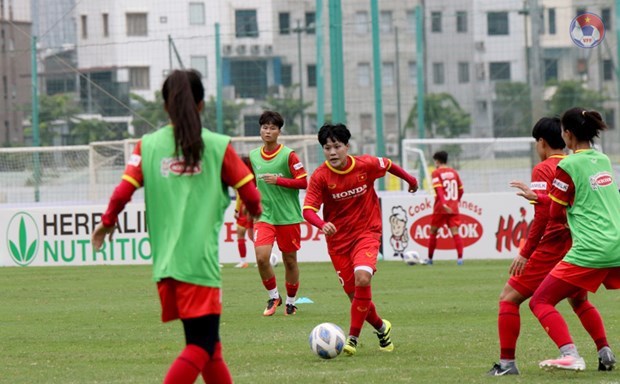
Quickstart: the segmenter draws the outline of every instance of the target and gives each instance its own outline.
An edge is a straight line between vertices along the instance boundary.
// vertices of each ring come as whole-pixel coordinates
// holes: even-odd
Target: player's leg
[[[428,265],[432,265],[433,263],[433,258],[437,243],[437,236],[438,230],[439,228],[437,226],[431,225],[430,231],[430,235],[428,249],[427,261],[426,264]]]
[[[269,299],[266,307],[263,313],[264,316],[270,316],[274,314],[277,307],[282,304],[282,300],[278,291],[276,279],[274,271],[269,261],[276,235],[275,227],[273,225],[261,222],[257,222],[254,226],[255,246],[256,260],[259,273],[263,284],[269,295]]]
[[[205,383],[232,383],[232,377],[222,355],[222,349],[221,342],[219,338],[219,325],[220,315],[209,315],[202,317],[183,320],[187,346],[197,346],[209,355],[200,372]]]
[[[240,258],[240,262],[234,268],[247,268],[248,264],[246,260],[247,253],[246,240],[245,238],[247,229],[243,226],[242,226],[237,222],[236,232],[237,238],[237,242],[238,250]]]
[[[598,351],[599,371],[608,371],[613,370],[616,360],[614,355],[609,345],[602,317],[596,307],[588,300],[587,291],[583,290],[576,295],[568,298],[569,303],[583,326],[589,334],[594,342]]]
[[[276,226],[276,235],[278,246],[282,253],[282,257],[285,270],[285,282],[287,294],[286,300],[285,315],[295,315],[297,311],[297,307],[295,305],[296,297],[299,287],[299,269],[297,259],[297,252],[300,247],[301,237],[300,224],[298,224]]]
[[[555,307],[560,301],[575,294],[582,289],[556,277],[550,273],[541,284],[530,301],[530,308],[550,337],[555,343],[561,352],[561,357],[557,359],[551,359],[540,362],[540,368],[552,369],[585,370],[585,363],[574,344],[565,320]]]
[[[488,374],[494,376],[498,376],[520,374],[516,364],[516,346],[520,331],[520,306],[530,295],[526,297],[520,293],[507,282],[504,287],[500,295],[498,317],[498,331],[500,346],[500,362],[494,365]]]
[[[459,234],[460,219],[459,215],[449,215],[448,220],[448,226],[449,226],[457,254],[457,265],[463,265],[463,251],[464,247],[462,239]]]

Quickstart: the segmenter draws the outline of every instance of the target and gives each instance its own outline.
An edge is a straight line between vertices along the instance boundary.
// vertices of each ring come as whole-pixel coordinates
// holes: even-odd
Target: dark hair
[[[175,155],[178,156],[181,151],[185,165],[185,169],[191,169],[198,165],[202,157],[204,149],[204,143],[202,139],[202,127],[198,107],[199,103],[203,101],[204,97],[204,88],[202,84],[200,72],[193,70],[175,70],[165,79],[162,89],[162,94],[167,112],[172,122],[175,142]]]
[[[564,149],[566,145],[561,135],[561,120],[557,117],[542,117],[534,126],[532,131],[532,135],[537,141],[541,138],[545,140],[549,146],[553,149]]]
[[[346,145],[351,137],[351,133],[345,125],[340,123],[334,124],[325,123],[320,129],[318,133],[318,140],[322,147],[326,144],[328,139],[330,139],[335,142],[337,141],[342,143]]]
[[[276,126],[280,129],[284,126],[284,120],[283,118],[278,112],[272,111],[267,110],[262,113],[259,119],[259,125],[261,126],[265,124],[272,124]]]
[[[594,138],[599,136],[599,132],[606,129],[607,127],[600,114],[595,111],[589,111],[579,107],[575,107],[564,112],[561,121],[563,129],[571,132],[578,141],[592,141]]]
[[[438,151],[433,155],[433,159],[441,163],[442,164],[447,164],[448,160],[448,153],[445,151]]]
[[[249,156],[244,156],[240,158],[243,162],[254,175],[254,173],[253,169]]]

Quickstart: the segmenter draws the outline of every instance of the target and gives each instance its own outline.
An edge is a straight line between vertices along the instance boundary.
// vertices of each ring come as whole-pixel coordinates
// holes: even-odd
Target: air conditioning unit
[[[252,55],[259,55],[260,53],[260,45],[253,45],[250,47],[250,51]]]
[[[271,45],[265,45],[264,48],[264,54],[267,55],[271,55],[273,52],[273,46]]]
[[[246,53],[246,46],[244,45],[237,45],[235,49],[237,54],[240,55],[245,55]]]
[[[386,155],[389,156],[397,156],[398,154],[398,144],[394,143],[387,143],[386,146]]]
[[[483,41],[479,41],[475,42],[475,49],[479,51],[484,51],[485,49],[485,42]]]
[[[227,56],[232,54],[232,46],[228,44],[224,45],[223,44],[222,50],[222,54]]]

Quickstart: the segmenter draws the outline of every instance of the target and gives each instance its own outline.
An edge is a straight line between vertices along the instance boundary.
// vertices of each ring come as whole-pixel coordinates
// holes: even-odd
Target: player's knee
[[[219,315],[208,315],[200,317],[182,320],[184,327],[186,340],[186,344],[192,344],[204,349],[213,359],[219,340]]]

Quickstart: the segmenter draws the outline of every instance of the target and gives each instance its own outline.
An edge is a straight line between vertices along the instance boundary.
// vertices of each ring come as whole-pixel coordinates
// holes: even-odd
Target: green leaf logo
[[[19,212],[13,217],[9,223],[7,234],[7,242],[10,254],[15,263],[21,266],[26,266],[33,262],[37,253],[39,243],[39,235],[36,223],[32,216],[24,212]]]

